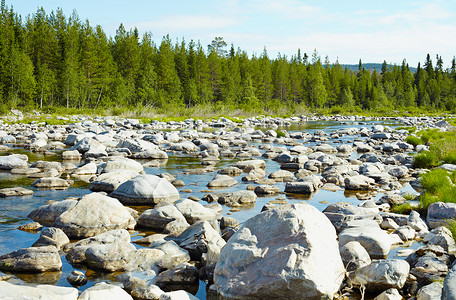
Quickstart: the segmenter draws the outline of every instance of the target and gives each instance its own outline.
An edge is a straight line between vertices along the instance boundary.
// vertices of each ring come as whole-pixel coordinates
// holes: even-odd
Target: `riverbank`
[[[288,118],[268,117],[199,119],[193,118],[165,121],[115,117],[70,116],[56,118],[68,124],[49,124],[46,120],[23,123],[19,114],[16,119],[0,124],[2,149],[2,186],[24,188],[11,190],[0,206],[1,216],[0,267],[11,285],[3,284],[5,293],[11,289],[28,293],[17,286],[34,286],[38,283],[65,286],[65,293],[78,296],[71,284],[81,293],[110,287],[96,285],[100,280],[121,287],[136,299],[153,299],[162,293],[184,289],[201,298],[217,297],[217,293],[226,297],[260,297],[278,294],[291,297],[355,297],[365,291],[374,296],[384,292],[410,297],[439,287],[433,281],[445,278],[452,265],[454,242],[447,228],[441,227],[451,208],[434,206],[428,216],[416,214],[398,215],[390,212],[392,206],[409,201],[413,205],[419,190],[419,177],[425,170],[413,167],[413,154],[427,149],[404,142],[409,133],[404,127],[451,129],[443,117],[387,117],[302,115]],[[21,254],[38,252],[53,262],[37,260],[33,267]],[[33,221],[38,222],[34,231],[17,229]],[[44,292],[41,286],[33,292]]]

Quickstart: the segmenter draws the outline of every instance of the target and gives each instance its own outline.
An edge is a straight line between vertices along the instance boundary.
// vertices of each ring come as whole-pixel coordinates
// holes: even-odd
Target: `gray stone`
[[[456,203],[452,203],[436,202],[429,205],[428,209],[427,218],[427,222],[430,228],[433,229],[440,226],[447,226],[448,224],[447,220],[451,219],[456,218]]]
[[[238,183],[235,179],[228,175],[217,175],[206,185],[209,187],[229,187],[237,184]]]
[[[351,281],[355,286],[364,286],[368,290],[383,290],[393,288],[401,289],[404,285],[408,276],[410,269],[409,265],[405,260],[391,259],[386,260],[374,260],[371,264],[361,268],[356,271]]]
[[[42,246],[40,247],[33,247],[22,249],[0,256],[0,270],[15,272],[35,273],[51,271],[57,271],[61,270],[62,264],[57,248],[53,246]]]
[[[57,189],[57,190],[61,189],[65,189],[69,187],[70,183],[66,180],[60,178],[52,177],[44,177],[39,179],[32,183],[32,186],[43,189]]]
[[[154,175],[141,175],[123,183],[115,190],[110,195],[118,199],[125,204],[156,204],[162,202],[173,202],[179,199],[179,193],[175,187],[167,180]]]
[[[371,262],[370,256],[364,247],[360,243],[355,241],[352,241],[347,243],[339,249],[342,260],[347,271],[354,271],[362,267],[369,265]]]
[[[96,235],[114,229],[133,229],[136,223],[128,210],[116,199],[97,193],[92,193],[84,196],[79,200],[75,206],[58,216],[53,225],[55,227],[61,228],[70,238],[84,238]]]
[[[186,220],[184,216],[175,206],[171,205],[167,205],[152,209],[148,209],[141,214],[138,220],[138,226],[151,229],[158,232],[163,232],[167,224],[177,220],[186,224]]]
[[[133,300],[133,298],[125,291],[121,288],[115,285],[104,283],[106,282],[101,282],[89,288],[82,292],[78,299],[79,300],[105,299],[128,300]]]
[[[343,230],[339,235],[339,241],[340,247],[351,241],[357,241],[366,249],[369,254],[371,258],[385,258],[390,251],[392,242],[390,236],[384,231],[379,228],[373,227],[354,227]]]
[[[70,242],[69,238],[66,235],[62,230],[58,228],[50,227],[51,228],[46,228],[41,231],[40,238],[31,246],[34,247],[53,245],[59,250],[64,246]]]
[[[68,199],[70,200],[65,200],[41,206],[35,209],[29,213],[27,217],[45,226],[50,226],[54,223],[58,216],[59,216],[64,212],[74,207],[78,202],[77,200],[72,200]]]
[[[294,204],[281,206],[262,213],[246,221],[241,227],[228,241],[227,245],[223,248],[215,269],[214,281],[218,291],[221,295],[231,298],[260,298],[269,299],[273,298],[302,299],[332,299],[344,278],[344,269],[337,246],[335,230],[327,218],[312,206],[305,204]]]

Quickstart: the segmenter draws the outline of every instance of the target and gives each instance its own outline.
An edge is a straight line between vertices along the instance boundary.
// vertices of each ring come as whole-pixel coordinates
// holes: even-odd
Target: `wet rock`
[[[81,272],[74,269],[66,279],[71,285],[76,286],[82,286],[88,283],[86,282],[88,281],[84,273]]]
[[[80,160],[82,156],[79,151],[75,150],[71,151],[66,151],[62,152],[62,159],[65,160]]]
[[[453,266],[448,274],[445,278],[443,285],[441,300],[451,300],[456,299],[456,266]]]
[[[168,159],[168,156],[166,152],[162,150],[156,149],[149,149],[147,150],[135,153],[132,156],[131,154],[131,158],[138,159]]]
[[[194,266],[188,263],[182,263],[173,268],[160,273],[154,280],[154,284],[161,288],[165,288],[169,286],[173,287],[177,286],[190,285],[195,285],[198,281],[199,277],[199,273],[198,269]]]
[[[367,190],[372,188],[375,182],[375,180],[366,176],[362,175],[356,175],[358,176],[354,176],[346,178],[344,182],[345,184],[345,188],[348,190]]]
[[[220,204],[224,204],[228,206],[247,205],[254,203],[256,202],[257,196],[255,192],[251,191],[238,191],[233,193],[229,193],[218,196],[217,200]],[[206,201],[211,202],[213,201],[210,201],[206,200]]]
[[[40,223],[36,222],[32,222],[30,223],[24,224],[18,227],[19,230],[28,231],[38,231],[42,229],[43,227]]]
[[[219,261],[216,266],[214,279],[218,292],[226,297],[285,298],[319,298],[324,297],[331,298],[338,289],[344,277],[344,270],[336,242],[336,234],[330,222],[315,208],[306,204],[294,204],[279,207],[262,213],[246,221],[236,234],[229,239],[227,244],[222,250]],[[267,276],[258,276],[258,274],[267,274]],[[289,222],[296,219],[300,221]],[[242,284],[249,281],[248,285]]]
[[[405,284],[410,268],[409,264],[405,260],[391,259],[386,260],[374,260],[371,264],[361,268],[356,271],[353,278],[351,279],[351,283],[357,286],[365,286],[367,290],[383,290],[393,288],[401,289]]]
[[[240,161],[234,164],[233,166],[243,170],[248,169],[246,170],[259,169],[265,169],[266,165],[265,161],[263,160],[257,159],[259,160],[250,160]]]
[[[41,247],[33,247],[22,249],[0,256],[0,270],[15,272],[35,273],[51,271],[57,271],[61,269],[62,263],[57,248],[53,246],[43,246]]]
[[[227,227],[239,227],[239,222],[235,219],[233,217],[223,216],[220,221],[220,226],[221,230],[225,229]]]
[[[219,170],[218,173],[221,174],[233,176],[238,176],[242,174],[242,170],[240,168],[234,167],[227,167]]]
[[[70,185],[70,183],[66,180],[60,178],[52,177],[44,177],[39,179],[32,183],[32,187],[33,186],[37,188],[48,189],[58,189],[56,190],[63,189],[67,189]]]
[[[89,288],[82,292],[78,299],[79,300],[103,299],[129,300],[133,300],[133,298],[125,291],[121,288],[117,286],[103,282],[101,282]]]
[[[50,245],[54,246],[59,250],[64,246],[70,242],[69,238],[66,235],[62,230],[58,228],[51,227],[49,228],[45,228],[45,229],[41,231],[40,238],[31,246],[33,247],[37,247]]]
[[[41,206],[35,209],[29,213],[27,217],[45,226],[50,226],[54,223],[58,216],[59,216],[64,212],[74,207],[78,202],[77,200],[72,200],[68,199],[70,200],[65,200]]]
[[[148,209],[141,214],[138,220],[138,227],[148,228],[158,232],[163,232],[166,226],[170,223],[174,221],[179,221],[189,226],[184,216],[175,206],[171,205],[167,205],[152,209]]]
[[[13,187],[11,188],[6,188],[0,189],[0,197],[11,197],[26,196],[31,195],[34,193],[33,190],[26,189],[21,187]]]
[[[229,187],[237,184],[238,182],[233,178],[227,175],[217,175],[206,185],[209,187]]]
[[[175,187],[167,180],[154,175],[141,175],[123,183],[115,190],[111,194],[111,196],[116,198],[125,204],[156,204],[162,202],[173,202],[179,199],[179,193]]]
[[[254,190],[254,193],[258,195],[273,194],[280,192],[280,191],[279,187],[271,185],[258,185],[260,186],[256,186]]]
[[[97,193],[92,193],[84,196],[77,202],[75,206],[58,216],[53,225],[55,227],[61,228],[70,238],[84,238],[96,235],[114,229],[132,229],[136,223],[128,210],[116,199]]]

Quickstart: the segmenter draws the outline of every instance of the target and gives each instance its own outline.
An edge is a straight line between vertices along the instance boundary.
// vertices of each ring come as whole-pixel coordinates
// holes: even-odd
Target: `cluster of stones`
[[[304,116],[291,118],[249,118],[239,124],[224,118],[208,122],[189,120],[182,122],[153,122],[145,125],[136,120],[96,118],[65,126],[5,125],[0,133],[3,152],[13,145],[50,155],[62,155],[63,163],[40,161],[28,164],[27,156],[15,154],[0,157],[0,168],[15,174],[37,179],[31,184],[38,189],[67,189],[77,179],[89,181],[91,192],[77,199],[73,198],[47,204],[30,212],[29,218],[36,222],[36,228],[43,226],[39,239],[30,247],[0,256],[0,270],[16,273],[59,271],[62,267],[61,253],[72,266],[108,272],[123,272],[123,289],[111,284],[97,284],[78,295],[77,289],[42,285],[31,287],[0,281],[0,297],[27,297],[39,295],[47,299],[92,299],[195,299],[182,289],[203,280],[208,282],[208,291],[229,298],[329,299],[348,296],[356,290],[366,291],[380,299],[400,299],[405,297],[454,299],[456,291],[456,267],[452,269],[455,242],[445,225],[446,219],[456,216],[456,206],[440,203],[430,205],[426,222],[413,210],[408,216],[389,212],[392,205],[406,202],[400,192],[405,182],[419,183],[418,177],[424,170],[413,169],[410,153],[424,151],[426,146],[414,147],[404,141],[409,132],[381,126],[341,129],[328,134],[318,129],[314,134],[284,131],[280,138],[275,130],[258,130],[255,126],[275,128],[316,119]],[[207,188],[224,188],[241,185],[235,177],[248,184],[236,192],[209,192],[201,200],[209,203],[203,206],[196,197],[182,198],[176,187],[185,186],[184,182],[165,172],[159,176],[145,174],[144,167],[159,167],[172,155],[192,155],[201,159],[201,168],[185,171],[194,174],[215,173],[214,179],[207,183]],[[241,224],[232,217],[222,216],[222,205],[233,207],[253,205],[260,195],[297,194],[311,195],[320,189],[353,191],[360,200],[359,206],[346,203],[329,204],[322,213],[306,203],[288,204],[285,197],[264,206],[262,212]],[[398,121],[411,125],[446,128],[449,124],[438,118],[405,118]],[[386,259],[392,248],[414,240],[422,242],[423,246],[416,250],[406,249],[400,252],[407,259]],[[129,231],[136,229],[157,232],[134,242],[146,246],[138,249],[132,242]],[[29,195],[33,190],[14,187],[0,191],[2,197]],[[67,279],[74,287],[88,283],[84,273],[75,270]],[[324,121],[365,122],[362,117],[319,117]],[[231,166],[217,169],[219,159],[234,159]],[[280,164],[280,170],[266,174],[266,164]],[[140,213],[129,207],[134,205],[151,207]],[[379,200],[371,200],[378,193],[385,193]],[[350,157],[355,151],[360,153],[358,160]],[[286,182],[282,192],[277,182]],[[216,131],[201,131],[210,126]],[[168,132],[162,129],[181,129]],[[256,147],[251,141],[262,143]],[[449,170],[456,166],[446,165]]]

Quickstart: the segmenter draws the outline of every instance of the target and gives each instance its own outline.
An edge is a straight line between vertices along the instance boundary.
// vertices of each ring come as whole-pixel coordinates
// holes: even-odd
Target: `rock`
[[[439,300],[444,298],[442,298],[442,294],[443,284],[440,282],[434,282],[425,286],[424,286],[418,290],[417,295],[417,300]]]
[[[31,246],[34,247],[45,246],[50,245],[54,246],[59,250],[64,246],[70,242],[69,238],[66,235],[62,230],[58,228],[51,227],[49,228],[45,228],[45,229],[41,231],[40,238]]]
[[[401,289],[404,285],[409,273],[410,267],[407,261],[395,259],[389,259],[385,260],[374,260],[371,264],[361,268],[356,271],[351,281],[351,283],[357,286],[364,286],[368,290],[374,291],[377,290],[383,290],[393,288]]]
[[[10,188],[6,188],[0,189],[0,197],[11,197],[26,196],[31,195],[34,193],[33,190],[26,189],[21,187],[12,187]]]
[[[63,179],[54,177],[44,177],[39,179],[32,183],[32,187],[33,186],[37,188],[48,189],[57,189],[57,190],[61,189],[65,189],[69,187],[70,185],[71,184],[67,181]]]
[[[217,175],[206,185],[209,187],[229,187],[237,184],[238,183],[235,179],[228,175]]]
[[[152,209],[148,209],[141,214],[138,220],[138,227],[148,228],[153,230],[157,232],[163,232],[167,224],[168,224],[174,221],[179,221],[188,225],[184,216],[175,206],[171,205],[167,205]]]
[[[0,169],[6,170],[17,169],[24,169],[28,167],[27,160],[25,160],[21,158],[14,155],[10,155],[8,156],[0,156]]]
[[[435,202],[428,206],[427,223],[431,229],[441,226],[447,226],[448,224],[447,220],[451,219],[456,218],[456,203]]]
[[[371,262],[369,255],[365,248],[358,242],[352,241],[347,243],[339,249],[342,260],[347,271],[354,271],[362,267],[369,265]]]
[[[242,174],[242,170],[240,168],[234,167],[230,166],[232,167],[228,167],[220,169],[218,172],[220,174],[235,176],[238,176]]]
[[[428,231],[428,227],[426,223],[421,218],[419,213],[415,211],[411,211],[407,220],[407,225],[411,227],[415,230],[419,232],[419,231],[426,232]]]
[[[125,291],[121,288],[117,286],[103,282],[101,282],[89,288],[82,292],[78,299],[79,300],[105,299],[128,300],[133,300],[133,298]]]
[[[221,249],[226,243],[221,237],[219,233],[212,227],[208,221],[199,221],[189,227],[178,236],[176,237],[176,241],[179,245],[179,246],[188,251],[193,261],[194,260],[203,260],[207,266],[211,265],[219,259]]]
[[[176,242],[172,241],[168,241],[161,239],[159,239],[152,242],[149,247],[153,249],[157,249],[162,251],[166,254],[159,263],[160,267],[167,269],[171,269],[180,264],[186,262],[190,262],[190,256],[188,251],[178,246]]]
[[[32,222],[30,223],[24,224],[19,226],[18,228],[19,230],[28,231],[38,231],[42,229],[43,227],[40,223],[36,222]]]
[[[375,180],[366,176],[362,175],[357,175],[355,176],[347,177],[344,182],[345,184],[345,188],[348,190],[366,190],[371,189],[375,182]]]
[[[179,193],[175,187],[167,180],[154,175],[141,175],[123,183],[115,190],[110,195],[118,199],[125,204],[156,204],[162,202],[174,202],[180,198]]]
[[[185,218],[189,224],[193,224],[198,221],[211,220],[216,220],[218,215],[214,210],[205,207],[201,204],[197,202],[187,199],[177,201],[174,205],[180,211]]]
[[[351,241],[357,241],[366,249],[369,254],[371,258],[385,258],[389,252],[391,248],[391,239],[389,235],[384,231],[379,228],[373,227],[356,227],[352,228],[348,228],[342,231],[339,235],[339,241],[340,247]]]
[[[71,285],[76,286],[81,286],[87,284],[87,279],[84,273],[81,272],[74,269],[66,279]]]
[[[42,285],[32,286],[18,285],[14,284],[4,281],[0,281],[0,298],[7,300],[19,299],[30,300],[35,299],[58,300],[78,300],[78,291],[76,288],[55,286],[51,285]]]
[[[135,251],[135,247],[130,242],[130,235],[126,230],[120,229],[113,230],[88,238],[76,242],[68,252],[66,258],[72,265],[82,264],[87,265],[93,268],[108,272],[120,270],[125,270],[130,259]]]
[[[220,221],[220,226],[221,230],[225,229],[227,227],[235,227],[235,228],[239,227],[239,222],[235,219],[231,217],[225,216],[223,216]]]
[[[128,170],[116,171],[111,171],[107,173],[103,173],[90,183],[89,188],[92,191],[96,192],[98,191],[111,192],[118,188],[121,184],[139,175],[139,174],[133,171]]]
[[[446,251],[452,254],[456,253],[456,245],[452,235],[449,229],[445,227],[438,227],[433,229],[428,233],[426,235],[423,239],[423,241],[428,243],[430,245],[436,245],[440,246]]]
[[[254,190],[254,193],[260,195],[270,194],[274,194],[280,192],[280,191],[279,187],[271,185],[263,185],[256,186]]]
[[[277,170],[269,175],[268,178],[275,180],[276,182],[289,181],[293,180],[294,176],[295,175],[291,172],[286,170]]]
[[[411,227],[407,225],[405,225],[397,228],[393,233],[398,235],[401,239],[403,241],[413,240],[415,237],[415,230]]]
[[[344,278],[344,267],[337,247],[336,234],[334,228],[325,216],[312,206],[305,204],[293,204],[279,207],[266,211],[246,221],[237,232],[228,240],[227,245],[223,248],[215,269],[214,281],[218,291],[223,297],[242,298],[259,298],[316,299],[325,298],[332,299]]]
[[[160,295],[160,296],[159,300],[198,300],[198,298],[187,292],[183,290],[179,290],[177,291],[167,292]]]
[[[443,286],[441,299],[444,300],[452,300],[456,299],[456,266],[453,266],[450,271],[445,278],[444,283],[443,281]]]
[[[294,182],[287,182],[285,188],[285,192],[291,193],[310,194],[316,192],[318,188],[322,186],[321,180],[317,177],[312,175],[313,176],[309,176],[301,178],[300,181]]]
[[[243,190],[232,193],[224,194],[219,196],[217,201],[221,204],[224,204],[228,206],[247,205],[254,203],[256,202],[257,196],[255,192],[251,191],[246,191]]]
[[[260,159],[256,159],[258,160],[249,160],[239,161],[233,165],[233,166],[243,170],[261,169],[265,169],[266,165],[265,161]]]
[[[91,162],[81,166],[72,172],[72,175],[93,175],[97,173],[97,166],[95,163]]]
[[[57,271],[61,270],[62,264],[57,248],[53,246],[43,246],[41,247],[33,247],[22,249],[0,256],[0,270],[15,272],[35,273],[51,271]]]
[[[62,159],[65,160],[80,160],[82,155],[81,155],[79,151],[75,150],[71,151],[66,151],[62,152]]]
[[[41,206],[35,209],[26,216],[34,221],[38,222],[44,226],[50,226],[54,223],[58,216],[59,216],[64,212],[74,207],[78,202],[77,200],[65,200]]]
[[[374,300],[401,300],[403,299],[398,290],[394,288],[391,288],[381,293],[381,294],[374,298]]]
[[[142,173],[144,170],[142,165],[138,162],[131,159],[125,158],[118,158],[107,161],[107,162],[100,165],[99,170],[100,168],[100,173],[107,173],[115,171],[131,171],[137,173]]]
[[[132,158],[137,159],[168,159],[168,156],[166,152],[158,149],[149,149],[147,150],[135,153],[131,156]]]
[[[92,193],[83,196],[75,206],[59,215],[52,226],[60,228],[71,238],[84,238],[96,235],[114,229],[133,229],[136,223],[128,210],[116,199],[97,193]]]
[[[198,281],[199,277],[199,273],[198,269],[194,266],[188,263],[182,263],[173,268],[160,273],[154,280],[154,284],[161,288],[165,288],[169,286],[195,285]]]

